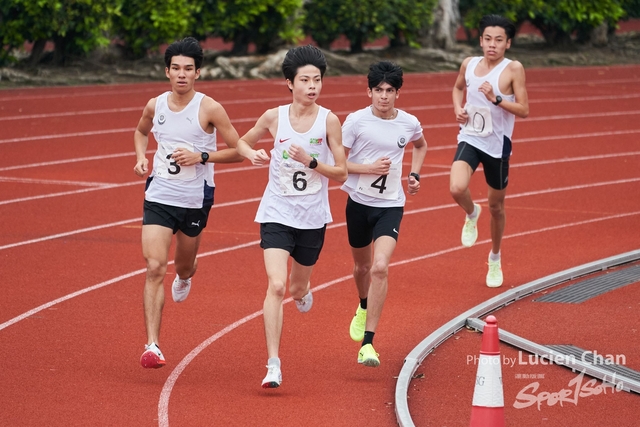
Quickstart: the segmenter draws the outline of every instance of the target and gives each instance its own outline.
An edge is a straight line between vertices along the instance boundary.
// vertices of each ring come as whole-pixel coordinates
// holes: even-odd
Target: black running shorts
[[[145,200],[143,212],[143,225],[160,225],[172,229],[174,234],[179,230],[186,235],[190,237],[195,237],[199,235],[206,226],[211,206],[207,206],[200,208],[182,208]]]
[[[383,208],[364,205],[354,201],[349,197],[347,201],[346,210],[346,218],[348,237],[350,246],[354,248],[362,248],[367,246],[381,236],[389,236],[393,238],[397,241],[404,209],[401,207],[387,207]]]
[[[296,262],[304,266],[313,266],[317,261],[324,243],[324,238],[326,229],[326,225],[318,229],[299,229],[276,223],[260,223],[260,234],[261,238],[260,247],[264,249],[276,248],[286,250]]]
[[[484,166],[483,167],[486,183],[492,188],[498,190],[502,190],[506,188],[508,184],[509,162],[509,157],[500,159],[492,157],[468,143],[461,141],[458,145],[454,161],[463,161],[470,165],[474,172],[480,163]]]

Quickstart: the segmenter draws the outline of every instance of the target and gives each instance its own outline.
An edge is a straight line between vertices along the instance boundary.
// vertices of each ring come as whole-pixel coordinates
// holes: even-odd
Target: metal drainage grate
[[[640,265],[638,265],[607,273],[600,276],[584,280],[545,295],[534,300],[538,302],[580,303],[609,291],[640,281]]]
[[[572,345],[547,345],[545,346],[565,355],[572,356],[576,359],[593,365],[607,367],[605,368],[623,377],[630,378],[640,382],[640,372],[630,369],[625,366],[613,363],[609,358],[608,360],[606,355],[598,353],[594,359],[594,352],[588,351]]]

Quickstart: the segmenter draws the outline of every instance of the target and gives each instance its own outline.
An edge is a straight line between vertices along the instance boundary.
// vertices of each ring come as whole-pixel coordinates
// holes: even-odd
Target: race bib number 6
[[[173,152],[163,145],[159,143],[158,146],[158,153],[161,158],[161,160],[156,167],[156,176],[172,180],[193,180],[196,176],[196,165],[186,166],[178,165],[171,157]],[[175,148],[184,148],[190,151],[194,151],[193,145],[184,143],[180,143]]]
[[[281,194],[285,196],[308,195],[318,193],[322,187],[321,175],[314,171],[305,167],[301,163],[283,162],[280,166],[280,172],[279,181]]]

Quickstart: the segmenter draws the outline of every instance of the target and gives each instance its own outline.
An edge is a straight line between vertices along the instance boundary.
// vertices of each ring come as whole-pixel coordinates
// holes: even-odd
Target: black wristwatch
[[[207,152],[202,152],[201,155],[201,160],[202,158],[201,164],[205,165],[209,158],[209,156]]]
[[[496,95],[496,101],[492,103],[497,106],[498,105],[502,102],[502,97],[498,95],[497,97]]]
[[[312,158],[312,159],[309,164],[309,168],[312,169],[313,169],[317,167],[318,163],[316,158]]]
[[[420,179],[420,175],[418,173],[412,172],[410,173],[409,174],[410,178],[411,176],[415,178],[419,183]]]

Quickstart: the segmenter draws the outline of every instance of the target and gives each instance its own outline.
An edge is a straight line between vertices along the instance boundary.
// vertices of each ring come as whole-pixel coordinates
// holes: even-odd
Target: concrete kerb
[[[582,276],[640,259],[640,250],[635,250],[562,271],[528,283],[500,294],[482,303],[459,315],[436,330],[417,345],[405,358],[403,366],[398,376],[395,393],[395,408],[397,420],[400,427],[415,427],[408,406],[408,390],[409,384],[415,372],[425,358],[437,347],[465,326],[468,318],[480,318],[502,307],[532,294]]]

